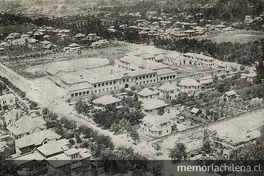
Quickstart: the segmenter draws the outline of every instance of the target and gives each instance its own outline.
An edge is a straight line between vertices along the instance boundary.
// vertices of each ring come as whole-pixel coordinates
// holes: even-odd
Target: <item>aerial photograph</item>
[[[0,176],[264,176],[264,0],[0,0]]]

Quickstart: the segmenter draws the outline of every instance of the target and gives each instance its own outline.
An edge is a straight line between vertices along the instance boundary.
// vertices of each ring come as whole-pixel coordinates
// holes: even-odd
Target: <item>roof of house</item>
[[[38,40],[31,38],[33,39],[29,39],[27,40],[29,44],[32,44],[38,42]]]
[[[9,94],[5,94],[0,96],[0,100],[8,99],[15,98],[17,97],[13,94],[11,93]]]
[[[80,45],[76,43],[73,43],[68,46],[70,47],[79,47]]]
[[[134,65],[140,67],[148,69],[157,69],[168,68],[169,66],[159,63],[156,62],[151,60],[145,60],[141,58],[131,55],[127,55],[120,59],[120,61],[126,62]]]
[[[229,96],[236,95],[236,92],[234,90],[230,90],[232,91],[225,92],[225,95]]]
[[[185,53],[184,56],[192,57],[197,58],[199,59],[208,61],[215,60],[214,58],[200,54],[192,53]]]
[[[85,34],[79,33],[76,35],[75,34],[75,38],[80,38],[85,37]]]
[[[103,96],[92,101],[92,103],[96,104],[109,105],[115,103],[117,103],[123,101],[110,95],[106,95],[104,96]]]
[[[258,75],[255,73],[251,73],[247,74],[243,73],[240,75],[243,77],[252,78],[254,78]]]
[[[168,91],[175,90],[179,88],[175,85],[168,82],[167,82],[165,83],[157,89],[160,89],[158,90]]]
[[[70,149],[63,152],[68,156],[75,154],[80,152],[79,149],[73,148]]]
[[[70,164],[72,162],[70,157],[65,154],[66,153],[62,153],[57,155],[56,155],[47,159],[47,162],[55,168],[56,168]]]
[[[182,80],[178,83],[180,86],[195,86],[196,87],[202,85],[194,79],[188,78],[186,78]]]
[[[158,109],[159,108],[168,106],[169,105],[164,102],[164,101],[156,99],[152,99],[150,100],[144,99],[143,101],[142,99],[143,105],[143,109],[148,110]]]
[[[161,55],[156,56],[154,60],[156,61],[160,60],[164,60],[165,59],[165,55],[163,54],[159,54]]]
[[[22,148],[33,145],[39,145],[46,139],[50,140],[55,139],[60,139],[61,137],[61,136],[50,130],[44,130],[42,131],[36,132],[23,137],[19,139],[15,140],[15,143],[16,147],[21,148]]]
[[[144,117],[142,121],[144,121],[142,122],[148,125],[146,126],[157,126],[163,123],[165,123],[171,120],[172,119],[176,118],[176,117],[179,113],[179,111],[177,111],[175,112],[169,113],[165,112],[162,116],[158,115],[148,115]]]
[[[43,154],[43,155],[48,156],[54,154],[59,153],[61,152],[69,149],[68,145],[70,144],[68,140],[66,139],[59,139],[61,140],[54,141],[50,141],[47,143],[37,148],[37,150]]]
[[[35,129],[37,128],[44,129],[46,124],[46,122],[43,118],[42,116],[33,118],[29,116],[24,116],[20,118],[20,119],[13,123],[13,125],[8,125],[7,128],[9,131],[15,135],[25,134],[26,133],[30,132]]]
[[[206,84],[213,83],[213,79],[211,78],[212,79],[208,79],[200,80],[200,84]]]
[[[193,109],[189,112],[196,114],[200,111],[198,108],[191,108]]]
[[[181,56],[181,53],[174,51],[173,51],[169,53],[165,56],[167,57],[175,59],[180,56]]]
[[[39,43],[46,45],[52,43],[49,41],[45,40]]]
[[[145,96],[155,95],[159,93],[158,92],[157,90],[153,90],[155,91],[148,89],[150,88],[145,88],[136,94],[138,94],[138,95],[146,97]]]
[[[18,165],[23,165],[21,164],[27,163],[34,160],[37,161],[43,161],[45,158],[37,151],[32,152],[34,153],[28,153],[22,156],[17,157],[12,159],[14,163]]]

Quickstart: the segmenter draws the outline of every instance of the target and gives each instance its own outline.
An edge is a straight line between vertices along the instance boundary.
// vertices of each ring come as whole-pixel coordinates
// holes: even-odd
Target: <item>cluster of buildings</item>
[[[42,166],[46,167],[48,171],[61,170],[68,170],[72,174],[82,167],[91,168],[91,160],[92,156],[91,151],[85,148],[73,148],[68,139],[64,139],[61,135],[59,135],[52,130],[47,128],[46,122],[42,116],[37,114],[33,112],[29,113],[19,109],[12,108],[16,103],[16,97],[9,94],[0,96],[1,101],[4,105],[2,110],[6,110],[4,115],[4,121],[7,130],[3,136],[1,131],[1,136],[0,143],[1,149],[7,147],[5,141],[10,139],[14,140],[15,153],[8,159],[14,161],[13,162],[18,165],[23,169],[18,171],[18,175],[27,175],[32,165],[37,166]]]
[[[104,66],[92,69],[68,71],[61,69],[51,69],[47,71],[47,76],[58,85],[68,90],[68,96],[73,99],[87,97],[93,94],[101,95],[109,93],[113,90],[115,92],[123,88],[128,88],[132,86],[143,86],[150,87],[159,85],[168,82],[173,83],[171,82],[179,81],[177,71],[173,68],[180,65],[192,65],[210,68],[218,68],[215,62],[216,60],[210,57],[201,54],[189,53],[183,54],[175,52],[168,53],[164,53],[164,51],[149,47],[149,48],[131,52],[122,58],[115,61],[115,66]],[[207,87],[210,82],[200,83],[195,80],[183,80],[177,83],[181,91],[198,90],[203,87]],[[160,94],[163,94],[168,90],[165,90]]]

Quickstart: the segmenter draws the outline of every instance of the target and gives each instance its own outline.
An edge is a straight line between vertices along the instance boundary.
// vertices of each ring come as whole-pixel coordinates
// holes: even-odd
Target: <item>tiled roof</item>
[[[123,101],[110,95],[106,95],[104,96],[103,96],[92,101],[94,104],[98,104],[107,105],[119,102]]]

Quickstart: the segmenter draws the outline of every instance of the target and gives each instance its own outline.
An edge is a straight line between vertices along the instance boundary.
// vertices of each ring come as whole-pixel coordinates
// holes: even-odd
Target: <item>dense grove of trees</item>
[[[263,39],[259,42],[250,42],[242,44],[240,43],[233,43],[229,42],[219,43],[215,43],[209,40],[203,39],[205,40],[190,39],[184,38],[186,39],[155,39],[154,41],[154,45],[160,48],[162,48],[166,49],[173,50],[184,53],[190,52],[201,53],[201,52],[222,61],[235,62],[245,65],[250,65],[256,62],[257,61],[258,62],[263,60],[263,51],[262,47],[264,43],[264,39]]]
[[[175,143],[175,146],[173,148],[169,149],[169,156],[173,161],[177,161],[175,160],[180,161],[186,159],[187,157],[186,147],[185,144],[181,143]]]

